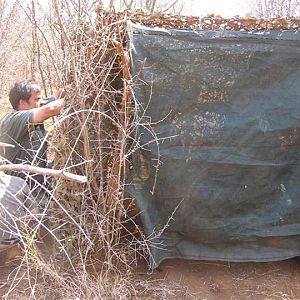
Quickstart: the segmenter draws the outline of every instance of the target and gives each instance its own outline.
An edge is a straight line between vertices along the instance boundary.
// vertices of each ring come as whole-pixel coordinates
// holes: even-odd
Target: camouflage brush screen
[[[299,31],[215,31],[196,29],[160,29],[128,24],[128,32],[132,57],[132,74],[137,75],[138,81],[134,88],[136,100],[140,105],[140,126],[135,139],[142,147],[132,155],[132,167],[128,172],[128,191],[136,198],[146,232],[150,241],[154,267],[167,258],[237,261],[266,261],[279,260],[300,255],[300,40]]]

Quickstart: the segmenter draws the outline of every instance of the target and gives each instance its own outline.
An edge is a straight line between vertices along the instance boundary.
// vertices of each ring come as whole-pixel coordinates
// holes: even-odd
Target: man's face
[[[39,92],[32,92],[31,96],[28,101],[22,100],[20,100],[19,106],[19,110],[27,110],[40,107],[40,102],[39,102],[41,98],[41,93]]]

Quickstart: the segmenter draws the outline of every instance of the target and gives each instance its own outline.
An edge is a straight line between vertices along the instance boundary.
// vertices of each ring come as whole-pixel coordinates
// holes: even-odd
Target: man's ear
[[[18,109],[21,110],[23,109],[26,108],[27,104],[27,101],[22,99],[19,100]]]

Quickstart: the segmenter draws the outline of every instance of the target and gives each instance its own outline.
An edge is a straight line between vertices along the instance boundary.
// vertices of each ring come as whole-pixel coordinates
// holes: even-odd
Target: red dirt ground
[[[159,269],[149,274],[143,267],[143,271],[138,272],[137,276],[143,283],[147,282],[147,291],[144,296],[142,292],[136,299],[172,299],[181,300],[185,299],[212,300],[243,300],[247,299],[264,300],[300,300],[300,264],[295,260],[291,260],[269,263],[232,263],[176,260],[169,260],[162,263]],[[12,266],[0,267],[0,297],[8,291],[8,286],[4,285],[6,277],[12,269]]]
[[[163,280],[164,285],[169,285],[171,290],[176,287],[182,289],[180,295],[169,295],[168,299],[196,299],[215,300],[219,299],[242,300],[246,299],[269,300],[292,300],[300,299],[300,263],[295,259],[285,261],[268,263],[234,263],[216,262],[173,260],[164,261],[159,268],[160,271],[154,271],[152,275],[143,275],[148,276],[149,280],[155,280],[159,279]]]

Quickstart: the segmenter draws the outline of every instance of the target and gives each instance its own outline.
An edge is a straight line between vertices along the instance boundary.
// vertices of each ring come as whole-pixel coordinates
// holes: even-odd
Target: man
[[[0,147],[0,156],[12,163],[30,164],[41,167],[47,167],[47,148],[46,133],[43,122],[48,119],[59,114],[64,105],[64,100],[58,97],[63,97],[64,93],[60,91],[55,94],[48,100],[46,104],[41,106],[41,87],[33,80],[24,80],[15,84],[10,91],[9,96],[9,100],[12,106],[13,111],[3,119],[0,125],[0,143],[9,144],[13,147]],[[26,179],[31,189],[37,193],[43,185],[47,185],[44,177],[38,174],[27,177],[25,174],[14,172],[13,175]],[[41,205],[45,206],[46,202]]]

